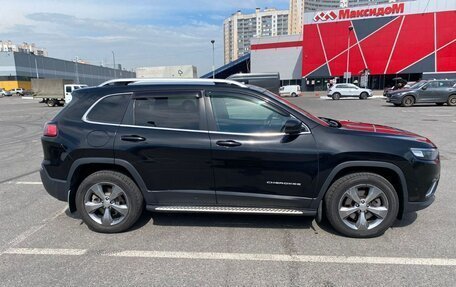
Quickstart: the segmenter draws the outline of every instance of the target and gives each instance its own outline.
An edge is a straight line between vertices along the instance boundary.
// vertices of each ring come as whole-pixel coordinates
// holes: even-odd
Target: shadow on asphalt
[[[334,230],[325,218],[321,223],[316,223],[315,218],[311,217],[299,216],[265,215],[257,214],[227,214],[205,213],[156,213],[144,211],[139,220],[126,232],[131,232],[140,229],[146,225],[151,221],[153,225],[162,226],[208,227],[256,228],[277,229],[285,228],[288,229],[312,229],[316,235],[319,231],[314,228],[315,224],[325,232],[337,235],[342,236]],[[402,220],[398,220],[393,224],[392,228],[400,228],[410,226],[417,218],[417,213],[413,212],[404,215]],[[83,224],[82,220],[78,212],[72,213],[67,209],[64,213],[69,217],[78,220]]]

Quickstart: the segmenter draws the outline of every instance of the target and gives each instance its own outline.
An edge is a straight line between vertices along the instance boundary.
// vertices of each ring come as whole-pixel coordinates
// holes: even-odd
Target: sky
[[[0,30],[0,40],[10,40],[18,44],[23,42],[34,43],[39,47],[47,49],[49,57],[69,60],[73,60],[77,57],[96,65],[113,66],[112,51],[115,55],[115,61],[130,70],[137,67],[173,65],[197,65],[199,76],[211,71],[212,61],[212,50],[211,39],[215,40],[215,59],[216,67],[223,65],[223,20],[239,9],[245,13],[253,12],[256,7],[267,8],[288,9],[289,0],[151,0],[147,1],[91,0],[60,0],[0,0],[2,11]]]

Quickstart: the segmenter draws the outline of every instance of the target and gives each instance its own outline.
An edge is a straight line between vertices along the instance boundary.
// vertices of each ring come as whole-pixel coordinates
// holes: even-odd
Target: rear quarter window
[[[121,123],[130,98],[130,94],[124,94],[120,95],[107,96],[98,101],[87,114],[86,118],[88,121],[102,123],[119,124]]]

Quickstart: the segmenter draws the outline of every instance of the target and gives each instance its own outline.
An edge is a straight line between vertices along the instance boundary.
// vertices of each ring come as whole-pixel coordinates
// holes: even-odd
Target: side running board
[[[246,207],[222,207],[200,206],[153,206],[150,205],[146,206],[146,210],[157,212],[179,212],[202,213],[240,213],[263,214],[272,214],[295,215],[305,215],[314,216],[316,213],[316,211],[294,209],[274,208],[268,208]]]

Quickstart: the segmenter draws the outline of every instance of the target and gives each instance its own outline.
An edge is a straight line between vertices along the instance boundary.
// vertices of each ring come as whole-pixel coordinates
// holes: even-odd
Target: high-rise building
[[[289,11],[287,10],[266,9],[262,12],[258,7],[254,13],[250,14],[243,14],[239,11],[235,13],[224,21],[224,59],[225,63],[229,63],[250,52],[250,39],[254,37],[275,36],[288,35],[288,25]]]
[[[312,11],[322,11],[337,8],[351,7],[382,4],[384,3],[399,2],[395,0],[330,0],[326,1],[316,0],[304,0],[305,4],[305,12]],[[296,2],[299,2],[303,0],[293,0]]]
[[[293,35],[300,34],[302,33],[303,21],[303,16],[305,8],[305,0],[290,0],[289,9],[288,31],[289,35]]]

